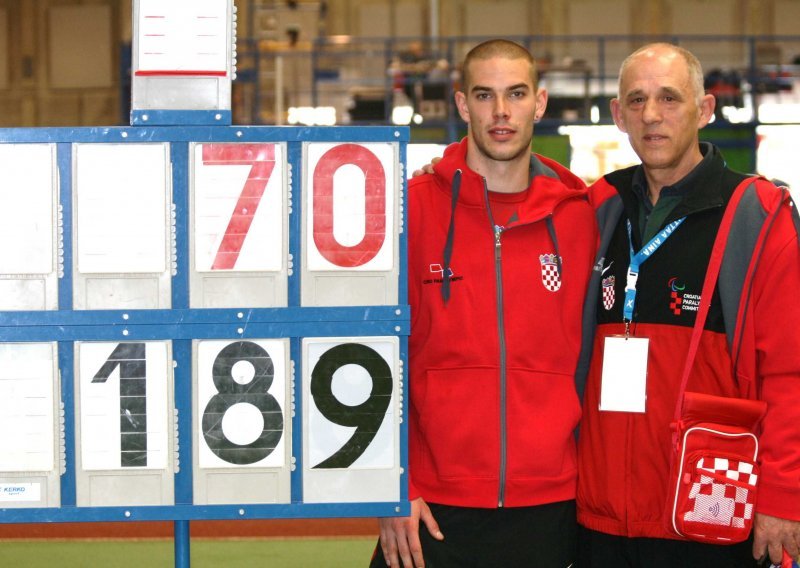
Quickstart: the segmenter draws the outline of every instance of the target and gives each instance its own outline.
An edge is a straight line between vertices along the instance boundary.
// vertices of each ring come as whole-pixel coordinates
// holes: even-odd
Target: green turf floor
[[[351,538],[322,540],[306,539],[274,540],[191,540],[191,568],[357,568],[366,567],[376,542],[375,538]],[[174,549],[172,541],[165,540],[121,541],[0,541],[0,568],[166,568],[174,566]]]

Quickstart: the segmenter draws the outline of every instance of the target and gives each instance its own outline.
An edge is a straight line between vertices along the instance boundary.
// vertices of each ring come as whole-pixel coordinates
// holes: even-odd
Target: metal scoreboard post
[[[407,130],[389,127],[334,127],[137,126],[106,128],[0,129],[0,211],[6,212],[0,255],[0,365],[0,427],[15,434],[0,436],[0,522],[167,520],[388,516],[407,512],[405,370],[410,319],[407,303],[403,201]]]

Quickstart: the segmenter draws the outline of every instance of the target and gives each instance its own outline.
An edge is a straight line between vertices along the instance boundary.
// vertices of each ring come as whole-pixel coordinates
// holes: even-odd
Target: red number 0
[[[320,159],[316,166],[313,176],[314,215],[313,224],[313,235],[314,241],[321,255],[330,262],[341,267],[354,267],[366,264],[378,254],[385,240],[386,226],[386,182],[384,169],[378,157],[365,147],[354,144],[341,144],[327,151]],[[333,232],[333,207],[334,173],[344,165],[353,165],[361,169],[365,176],[365,217],[364,238],[352,247],[345,246],[336,241]]]
[[[202,157],[204,165],[250,165],[251,168],[212,265],[212,270],[221,270],[234,268],[258,207],[275,166],[275,144],[204,144],[202,148]]]

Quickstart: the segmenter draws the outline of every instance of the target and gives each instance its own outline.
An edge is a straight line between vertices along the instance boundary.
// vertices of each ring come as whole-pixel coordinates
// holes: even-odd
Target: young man
[[[577,470],[574,431],[581,413],[573,377],[581,336],[580,314],[596,247],[596,227],[583,183],[563,167],[530,151],[534,123],[545,111],[547,93],[538,87],[534,60],[523,47],[503,39],[482,43],[469,52],[464,62],[463,90],[454,97],[460,114],[468,125],[468,136],[460,143],[449,146],[434,173],[411,180],[408,191],[409,247],[409,298],[412,313],[409,380],[409,466],[411,517],[380,520],[381,537],[372,566],[437,567],[483,566],[565,568],[575,560],[575,491]]]
[[[800,551],[800,338],[800,304],[795,297],[800,285],[800,247],[787,194],[765,181],[752,182],[740,209],[757,221],[775,219],[750,233],[753,255],[739,254],[735,260],[748,285],[733,317],[723,304],[721,288],[732,284],[723,273],[712,301],[687,390],[713,395],[765,400],[769,406],[760,431],[760,476],[753,542],[727,546],[686,541],[666,527],[667,502],[673,422],[680,382],[711,250],[725,209],[735,187],[747,177],[729,170],[716,147],[699,141],[698,131],[708,123],[714,111],[714,97],[704,94],[702,69],[694,55],[669,44],[650,44],[625,59],[620,72],[619,97],[612,102],[612,115],[642,161],[641,165],[611,173],[589,189],[600,220],[601,252],[587,302],[598,323],[591,355],[579,447],[578,518],[580,525],[580,568],[630,567],[635,568],[691,568],[700,566],[755,567],[754,557],[780,562],[783,547],[795,559]],[[603,372],[606,338],[627,332],[633,337],[648,338],[645,411],[600,410],[601,387],[616,378]],[[624,313],[630,258],[668,225],[684,220],[639,267],[632,312]],[[729,237],[729,243],[745,244],[745,230]],[[616,216],[607,213],[616,207]]]

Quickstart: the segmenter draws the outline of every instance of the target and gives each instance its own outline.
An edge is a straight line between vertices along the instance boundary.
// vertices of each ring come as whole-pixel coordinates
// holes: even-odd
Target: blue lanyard
[[[638,253],[634,253],[631,235],[631,224],[629,220],[626,221],[629,242],[630,258],[630,262],[628,270],[625,291],[625,299],[623,309],[623,317],[626,324],[630,323],[633,319],[633,315],[636,296],[636,285],[641,265],[660,247],[687,217],[683,217],[669,224],[652,238]]]

